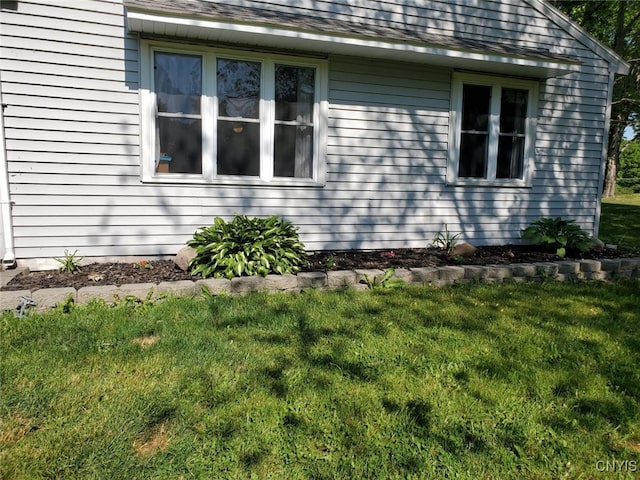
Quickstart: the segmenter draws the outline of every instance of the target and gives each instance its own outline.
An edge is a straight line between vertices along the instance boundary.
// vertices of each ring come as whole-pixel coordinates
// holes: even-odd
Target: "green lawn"
[[[396,290],[325,292],[170,300],[156,305],[91,306],[18,320],[8,313],[0,318],[1,379],[0,402],[0,478],[190,479],[195,478],[357,479],[430,478],[494,479],[624,478],[640,468],[640,323],[636,281],[612,283],[473,285],[447,288],[409,287]],[[600,472],[617,464],[623,475]]]
[[[600,230],[600,237],[605,243],[609,243],[627,247],[640,248],[640,194],[626,194],[616,196],[616,198],[603,200]]]

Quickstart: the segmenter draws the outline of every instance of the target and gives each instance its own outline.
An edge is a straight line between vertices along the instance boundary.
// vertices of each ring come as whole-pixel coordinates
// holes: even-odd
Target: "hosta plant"
[[[190,273],[204,277],[229,278],[244,276],[295,273],[308,264],[308,259],[304,245],[299,239],[296,226],[276,216],[265,218],[249,218],[244,215],[235,215],[232,221],[228,222],[219,217],[215,218],[213,225],[201,228],[195,233],[193,239],[186,243],[196,250],[196,255],[190,262]]]
[[[565,257],[568,250],[578,250],[583,252],[589,249],[591,243],[591,239],[588,233],[584,230],[573,220],[565,220],[560,217],[552,218],[545,218],[543,217],[531,223],[522,233],[521,238],[530,241],[534,244],[545,246],[555,251],[558,256]]]

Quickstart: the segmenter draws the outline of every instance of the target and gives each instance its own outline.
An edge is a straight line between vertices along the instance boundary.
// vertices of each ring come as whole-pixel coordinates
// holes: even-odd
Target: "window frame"
[[[506,187],[531,187],[535,163],[535,152],[538,103],[539,81],[482,74],[462,72],[454,72],[452,77],[449,137],[448,161],[446,179],[448,185]],[[465,84],[491,87],[492,91],[489,116],[489,127],[487,162],[487,175],[483,178],[458,176],[462,130],[462,118],[463,88]],[[498,143],[500,134],[500,116],[501,94],[503,88],[510,88],[528,91],[525,125],[525,140],[523,161],[522,178],[497,178]]]
[[[328,106],[328,63],[326,59],[195,45],[185,45],[172,42],[140,40],[140,116],[141,138],[141,181],[152,183],[220,184],[250,186],[254,185],[283,186],[321,186],[325,185]],[[155,168],[156,150],[156,99],[154,87],[154,52],[202,56],[202,90],[201,105],[202,127],[202,174],[168,173],[158,173]],[[218,115],[217,80],[217,58],[255,62],[261,63],[261,72],[259,108],[260,139],[260,176],[228,175],[218,176],[216,163],[217,147],[216,138]],[[275,64],[312,68],[316,69],[313,121],[314,128],[313,137],[312,173],[311,178],[288,177],[274,177],[275,101]]]

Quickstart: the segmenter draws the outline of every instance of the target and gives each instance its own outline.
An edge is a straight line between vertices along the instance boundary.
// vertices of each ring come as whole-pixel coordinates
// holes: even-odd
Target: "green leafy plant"
[[[575,250],[584,251],[588,250],[591,244],[591,238],[588,233],[584,230],[573,220],[565,220],[560,217],[550,218],[543,217],[531,223],[522,233],[521,238],[530,241],[534,244],[543,246],[554,251],[559,257],[565,257],[568,250]]]
[[[458,239],[462,233],[462,232],[455,233],[449,232],[446,222],[442,231],[437,232],[432,242],[434,246],[446,252],[446,256],[451,256],[454,250],[458,243]]]
[[[401,279],[394,277],[396,271],[392,268],[388,268],[381,277],[374,276],[371,279],[368,275],[364,274],[364,282],[369,289],[390,288],[397,288],[402,286],[406,283]]]
[[[59,270],[63,272],[68,272],[72,273],[80,270],[80,263],[83,259],[83,257],[76,257],[78,250],[76,250],[72,253],[65,249],[63,258],[55,258],[56,261],[60,263]]]
[[[134,267],[138,269],[153,269],[153,267],[151,263],[149,261],[145,260],[140,260],[134,264]]]
[[[265,218],[249,218],[244,215],[235,215],[232,221],[228,222],[217,216],[212,226],[199,229],[187,244],[196,250],[196,255],[190,262],[191,274],[204,277],[229,278],[242,276],[295,273],[309,263],[304,244],[298,239],[297,227],[275,215]]]
[[[332,255],[330,255],[327,259],[325,263],[326,267],[329,269],[331,269],[335,267],[336,265],[336,261],[334,256]]]

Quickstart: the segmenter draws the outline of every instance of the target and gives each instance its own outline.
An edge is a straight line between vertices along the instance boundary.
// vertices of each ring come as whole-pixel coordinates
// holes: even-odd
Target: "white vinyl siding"
[[[19,0],[18,11],[3,11],[0,17],[0,62],[16,255],[20,259],[60,257],[66,248],[87,257],[173,255],[198,227],[212,223],[213,217],[243,213],[250,216],[281,215],[300,227],[300,235],[309,250],[330,249],[424,247],[446,222],[451,231],[462,231],[464,239],[478,245],[515,242],[525,225],[543,215],[573,218],[588,230],[595,229],[604,136],[609,71],[607,61],[523,1],[436,1],[423,8],[408,2],[287,1],[234,1],[289,12],[303,11],[310,14],[407,29],[420,28],[445,36],[496,41],[568,55],[583,62],[580,72],[541,81],[538,94],[534,170],[528,187],[447,186],[452,73],[448,67],[332,56],[327,61],[326,141],[324,187],[280,183],[255,185],[142,183],[139,39],[127,32],[125,12],[120,0],[53,1]],[[172,41],[177,50],[186,46]]]

